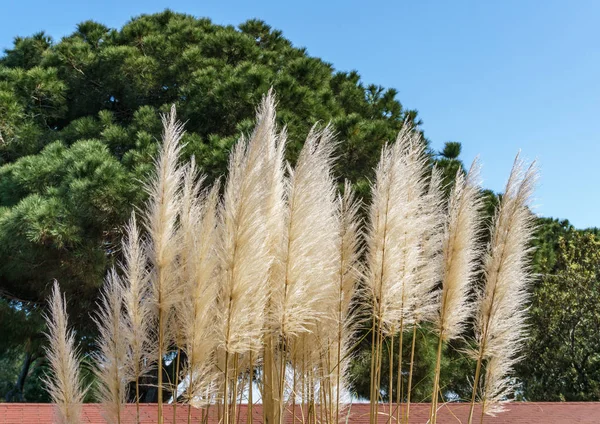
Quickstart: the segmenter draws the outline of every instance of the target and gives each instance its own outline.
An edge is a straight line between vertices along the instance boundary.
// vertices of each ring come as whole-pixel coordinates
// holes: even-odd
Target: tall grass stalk
[[[443,193],[441,172],[434,167],[427,181],[428,189],[421,185],[420,200],[420,216],[419,233],[417,237],[420,241],[420,258],[417,271],[417,280],[414,287],[414,301],[407,315],[407,321],[411,323],[412,333],[407,389],[406,413],[402,420],[408,422],[410,418],[410,411],[417,330],[425,322],[430,322],[434,320],[437,307],[437,293],[436,289],[442,269],[443,234],[444,228],[445,209]]]
[[[123,274],[122,278],[123,284],[123,297],[125,320],[124,333],[128,346],[127,350],[126,371],[129,381],[133,381],[135,386],[136,424],[140,423],[140,378],[147,373],[150,360],[155,357],[152,351],[149,334],[150,330],[150,311],[148,303],[148,285],[147,256],[144,242],[141,238],[134,212],[125,228],[125,236],[122,244],[123,262],[120,266]]]
[[[98,350],[94,356],[96,366],[95,371],[98,381],[98,396],[103,406],[108,421],[114,423],[121,424],[127,393],[127,372],[126,367],[128,351],[128,345],[126,335],[126,322],[123,315],[123,294],[124,289],[121,281],[114,268],[109,273],[105,280],[100,299],[98,312],[94,319],[99,332],[98,343]]]
[[[470,293],[477,269],[477,258],[480,253],[478,242],[481,220],[480,212],[482,204],[479,183],[479,165],[476,158],[466,176],[459,171],[449,199],[447,219],[443,239],[443,257],[442,286],[439,305],[434,324],[438,334],[438,341],[430,416],[431,423],[435,424],[437,417],[437,403],[438,399],[442,349],[445,342],[457,338],[464,332],[467,321],[471,315],[473,307],[470,301]]]
[[[332,172],[334,144],[331,129],[327,127],[321,131],[312,129],[300,153],[295,169],[289,169],[289,180],[287,196],[287,206],[284,217],[283,246],[280,257],[275,259],[272,277],[275,283],[271,291],[271,301],[273,325],[280,342],[278,354],[279,358],[278,385],[279,392],[276,397],[279,409],[279,422],[283,421],[284,395],[286,380],[285,375],[291,346],[297,343],[297,338],[315,330],[315,326],[324,319],[329,308],[331,299],[328,295],[333,286],[323,283],[333,280],[336,272],[335,263],[336,238],[337,234],[335,188]]]
[[[55,281],[48,303],[49,310],[45,317],[48,329],[46,335],[49,342],[46,352],[50,373],[43,378],[46,388],[53,402],[56,406],[56,424],[79,424],[81,420],[81,405],[88,389],[82,385],[79,368],[81,360],[75,345],[75,333],[68,328],[68,317],[66,309],[66,301],[60,291],[59,284]]]
[[[177,259],[179,236],[177,224],[180,200],[180,183],[183,170],[179,167],[178,162],[181,148],[180,141],[184,133],[182,124],[177,121],[174,105],[169,114],[162,117],[164,129],[162,139],[162,146],[156,161],[156,175],[152,178],[147,186],[149,197],[145,215],[145,225],[149,236],[148,253],[151,269],[150,277],[152,302],[154,315],[156,322],[156,344],[157,350],[156,357],[158,380],[157,386],[158,394],[158,424],[163,424],[163,359],[173,339],[172,328],[167,321],[171,315],[173,307],[179,303],[181,293],[177,273],[178,268]]]
[[[225,424],[230,424],[229,400],[231,388],[230,383],[238,378],[234,365],[235,355],[246,354],[251,351],[257,353],[261,347],[264,328],[265,310],[268,294],[266,285],[272,260],[267,243],[266,235],[268,231],[264,200],[269,192],[265,183],[269,168],[268,147],[273,142],[270,138],[274,124],[274,116],[270,107],[272,101],[266,98],[258,109],[257,124],[248,142],[242,137],[234,147],[229,161],[229,173],[226,184],[221,212],[220,225],[222,233],[219,249],[220,267],[220,285],[218,293],[217,324],[217,340],[218,348],[224,351],[223,382],[223,419]]]
[[[264,100],[262,106],[263,114],[268,115],[271,125],[267,126],[264,131],[267,142],[267,162],[264,182],[266,186],[265,209],[267,223],[266,243],[269,255],[272,260],[268,273],[267,290],[268,297],[266,306],[263,343],[261,354],[253,355],[250,364],[250,374],[254,376],[254,367],[262,358],[262,373],[260,373],[260,388],[263,407],[263,422],[272,424],[279,421],[279,409],[276,404],[279,392],[278,366],[279,362],[279,335],[275,313],[275,298],[282,284],[281,277],[281,272],[285,246],[283,235],[286,229],[285,220],[287,209],[286,199],[287,183],[285,154],[286,140],[286,132],[284,128],[278,135],[275,123],[275,98],[271,90]],[[250,415],[254,405],[250,404],[249,409]]]
[[[331,274],[331,284],[322,291],[327,294],[321,305],[322,318],[317,322],[314,332],[314,337],[308,334],[305,338],[316,340],[314,345],[319,347],[319,357],[314,359],[318,361],[313,367],[319,374],[320,412],[325,415],[325,422],[338,423],[342,406],[341,397],[346,390],[346,374],[350,358],[349,346],[354,332],[353,319],[350,308],[361,272],[359,261],[361,244],[360,222],[358,218],[360,204],[356,199],[351,184],[346,180],[343,195],[338,196],[335,214],[336,233],[335,238],[335,272]],[[306,350],[310,352],[310,344]],[[295,369],[299,368],[297,363]]]
[[[404,415],[402,404],[403,396],[402,371],[403,352],[403,339],[404,331],[399,333],[398,342],[399,349],[398,356],[397,368],[396,391],[396,422],[399,423]],[[401,317],[400,327],[404,328],[404,321]]]
[[[370,401],[370,422],[374,423],[377,415],[376,408],[379,397],[377,382],[377,371],[379,347],[383,323],[391,320],[393,305],[392,301],[397,288],[394,281],[387,277],[390,272],[386,272],[388,267],[397,261],[388,258],[392,223],[393,219],[393,204],[392,200],[395,174],[392,164],[392,156],[389,146],[384,146],[376,172],[375,182],[372,188],[372,202],[370,210],[370,220],[366,238],[367,242],[367,259],[366,282],[369,289],[373,304],[371,336]]]
[[[191,406],[205,406],[203,399],[214,381],[214,335],[213,331],[217,289],[216,282],[218,259],[215,247],[218,243],[217,215],[220,185],[217,181],[209,191],[200,189],[204,178],[198,178],[194,158],[186,169],[183,179],[182,206],[180,221],[182,235],[180,256],[182,281],[187,294],[182,300],[179,312],[179,321],[182,328],[182,346],[187,358],[184,374],[187,378],[186,402],[188,403],[188,424],[191,420]]]
[[[395,143],[391,146],[385,146],[376,173],[376,178],[372,190],[373,201],[370,213],[370,225],[367,237],[368,248],[367,263],[367,285],[370,289],[373,306],[373,340],[374,344],[371,370],[371,420],[376,420],[380,387],[384,339],[398,331],[401,339],[406,325],[414,323],[418,296],[432,297],[419,281],[419,270],[423,267],[424,259],[422,242],[424,238],[423,228],[427,228],[429,214],[424,211],[426,204],[424,200],[427,188],[428,161],[423,140],[418,132],[406,125],[399,134]],[[398,381],[402,379],[402,344],[399,348]],[[393,412],[390,407],[389,419],[392,419]],[[393,393],[390,389],[389,395],[392,399]]]
[[[519,352],[525,333],[526,305],[528,298],[528,288],[531,281],[530,266],[530,243],[534,227],[534,216],[529,208],[537,177],[535,162],[528,166],[517,156],[494,220],[491,240],[484,262],[485,285],[482,291],[478,293],[475,326],[475,338],[478,348],[473,354],[477,361],[476,371],[468,423],[472,422],[477,390],[481,385],[482,423],[484,414],[492,414],[503,411],[503,400],[514,384],[510,377],[513,365],[519,360]]]

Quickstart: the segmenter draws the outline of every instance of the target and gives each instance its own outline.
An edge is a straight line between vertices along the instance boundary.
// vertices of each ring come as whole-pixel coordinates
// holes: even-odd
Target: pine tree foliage
[[[236,27],[215,25],[208,19],[166,11],[158,14],[138,16],[117,30],[93,21],[81,22],[73,33],[57,41],[43,32],[27,37],[18,37],[0,58],[0,256],[0,288],[7,298],[42,304],[48,293],[47,282],[56,278],[68,294],[78,296],[71,318],[81,334],[94,335],[96,330],[87,312],[93,307],[107,270],[123,257],[120,249],[121,229],[130,217],[131,205],[141,207],[148,198],[142,188],[152,174],[162,129],[160,116],[176,103],[180,120],[187,123],[182,152],[183,160],[195,156],[199,171],[210,183],[225,173],[231,148],[240,135],[252,131],[255,107],[271,86],[278,95],[278,124],[287,129],[286,159],[295,163],[308,132],[315,122],[330,123],[340,142],[336,148],[338,176],[353,182],[360,198],[368,192],[368,180],[384,142],[394,138],[406,119],[417,125],[416,111],[405,110],[396,97],[397,91],[363,83],[357,72],[337,72],[333,66],[293,45],[281,32],[258,20],[250,20]]]

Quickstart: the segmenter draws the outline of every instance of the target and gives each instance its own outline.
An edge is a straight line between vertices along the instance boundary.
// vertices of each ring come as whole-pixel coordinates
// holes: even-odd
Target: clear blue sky
[[[42,29],[56,39],[73,31],[78,22],[90,19],[118,28],[133,16],[160,11],[168,7],[176,11],[211,18],[215,23],[236,25],[250,18],[260,18],[279,30],[297,46],[305,46],[311,55],[323,58],[339,70],[358,70],[365,82],[399,89],[399,99],[405,107],[418,110],[427,136],[438,150],[446,140],[460,141],[463,145],[463,159],[469,163],[478,153],[483,163],[484,186],[498,191],[502,189],[516,152],[521,149],[524,157],[538,160],[542,171],[541,184],[537,192],[537,212],[542,215],[569,219],[576,227],[600,226],[600,116],[600,1],[586,1],[389,1],[385,2],[305,0],[300,2],[267,1],[143,0],[68,1],[4,0],[0,20],[0,48],[10,47],[14,35],[29,35]]]

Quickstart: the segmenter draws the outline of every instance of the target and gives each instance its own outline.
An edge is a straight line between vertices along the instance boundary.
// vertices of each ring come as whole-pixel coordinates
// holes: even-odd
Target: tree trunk
[[[30,370],[33,364],[37,358],[29,351],[30,350],[26,351],[21,370],[18,377],[17,381],[13,387],[6,395],[6,402],[24,402],[24,386]]]

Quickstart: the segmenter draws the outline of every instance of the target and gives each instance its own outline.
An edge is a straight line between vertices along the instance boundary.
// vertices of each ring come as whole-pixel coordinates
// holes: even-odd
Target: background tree
[[[579,401],[598,400],[600,396],[600,313],[598,306],[600,299],[600,239],[591,231],[576,231],[565,222],[547,221],[547,226],[541,229],[540,237],[545,238],[538,251],[545,259],[538,261],[538,266],[543,274],[534,291],[530,314],[531,336],[527,343],[526,360],[522,362],[519,372],[522,377],[524,398],[530,400]],[[551,245],[554,241],[559,245],[555,255]]]
[[[464,166],[459,157],[462,150],[462,146],[460,142],[451,141],[445,143],[444,148],[436,156],[436,165],[442,170],[443,184],[449,193],[449,187],[451,187],[457,172],[460,170],[464,170]]]
[[[37,312],[39,305],[26,303],[16,300],[0,299],[0,343],[0,401],[10,402],[27,400],[32,401],[48,401],[48,396],[37,382],[27,378],[30,373],[36,373],[39,377],[42,367],[43,352],[42,348],[44,324],[40,316]]]

